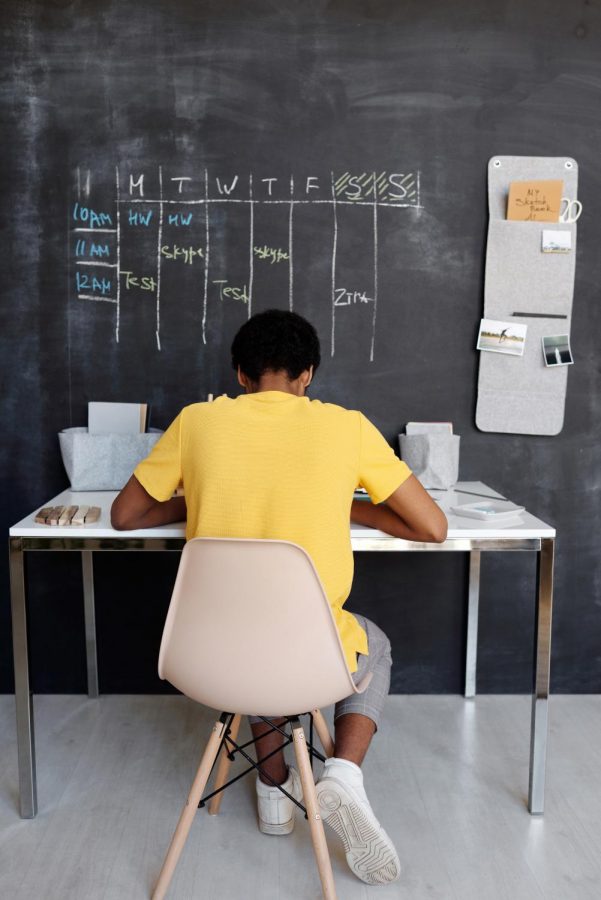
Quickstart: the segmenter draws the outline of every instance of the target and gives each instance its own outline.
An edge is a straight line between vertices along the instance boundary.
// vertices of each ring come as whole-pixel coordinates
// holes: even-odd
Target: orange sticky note
[[[507,211],[507,220],[559,222],[559,218],[563,188],[563,180],[546,180],[542,181],[531,181],[511,182],[509,192]]]

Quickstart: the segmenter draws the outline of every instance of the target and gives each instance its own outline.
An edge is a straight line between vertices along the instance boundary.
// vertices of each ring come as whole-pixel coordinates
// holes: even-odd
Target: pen
[[[468,491],[458,489],[453,491],[456,493],[464,494],[495,500],[502,500],[506,502],[512,502],[506,498],[502,496],[497,496],[484,494],[476,492]],[[435,490],[444,490],[442,489],[432,489]]]

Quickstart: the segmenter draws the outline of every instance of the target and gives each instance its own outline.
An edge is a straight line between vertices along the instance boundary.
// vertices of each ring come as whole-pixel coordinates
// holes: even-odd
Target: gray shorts
[[[369,671],[373,673],[371,681],[365,691],[360,694],[353,694],[335,704],[334,720],[349,713],[361,714],[373,720],[377,729],[380,717],[390,686],[390,676],[392,663],[390,642],[384,632],[375,624],[361,615],[354,614],[356,619],[366,632],[369,654],[357,654],[358,668],[351,676],[355,684],[361,681]],[[251,724],[263,721],[258,717],[251,716],[249,720]]]
[[[334,721],[341,716],[351,713],[361,714],[373,720],[377,729],[384,704],[389,692],[392,661],[390,641],[384,632],[370,620],[358,614],[354,614],[356,619],[367,633],[369,655],[358,654],[358,669],[351,675],[355,684],[361,681],[367,673],[372,672],[372,678],[366,690],[360,694],[353,694],[335,704]]]

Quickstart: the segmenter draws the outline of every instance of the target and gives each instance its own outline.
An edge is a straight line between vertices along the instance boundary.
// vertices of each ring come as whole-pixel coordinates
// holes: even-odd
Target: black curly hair
[[[306,319],[294,312],[273,309],[253,315],[239,330],[234,338],[231,348],[232,365],[235,370],[239,368],[252,382],[257,383],[265,372],[285,371],[291,380],[297,379],[303,371],[308,370],[312,365],[315,372],[320,363],[320,345],[316,330]]]

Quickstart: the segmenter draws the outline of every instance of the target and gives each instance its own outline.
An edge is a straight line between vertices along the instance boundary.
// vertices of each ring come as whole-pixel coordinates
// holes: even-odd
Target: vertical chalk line
[[[120,239],[121,235],[120,228],[120,186],[119,167],[115,166],[116,184],[116,224],[117,228],[116,233],[116,276],[117,280],[116,287],[116,299],[117,303],[116,312],[116,318],[115,337],[116,343],[119,343],[120,323],[120,290],[121,286],[120,279]]]
[[[377,313],[378,291],[378,229],[377,210],[378,206],[376,194],[374,192],[373,213],[373,245],[374,293],[374,304],[372,322],[372,332],[370,352],[370,362],[373,362],[374,356],[375,333]]]
[[[78,199],[80,202],[81,198],[81,178],[80,167],[78,166],[76,172],[77,170],[77,193]]]
[[[209,240],[209,214],[208,193],[208,173],[206,167],[204,173],[204,188],[205,210],[205,260],[204,283],[203,313],[202,322],[202,338],[203,344],[207,344],[206,335],[207,304],[208,294],[209,251],[210,253]]]
[[[162,167],[158,166],[159,180],[159,217],[157,247],[157,289],[156,312],[156,333],[157,349],[161,351],[160,332],[160,300],[161,278],[161,252],[162,240],[163,218],[163,194]]]
[[[288,236],[289,248],[289,310],[293,311],[293,281],[294,277],[293,268],[293,219],[294,201],[293,197],[294,193],[294,180],[291,174],[290,181],[290,197],[289,222],[289,232]]]
[[[70,300],[72,287],[72,268],[71,259],[72,257],[70,227],[71,223],[70,214],[71,212],[68,203],[67,212],[67,270],[68,282],[67,297],[68,301],[67,308],[67,355],[68,377],[69,418],[69,425],[73,426],[72,397],[72,371],[71,348],[71,304]],[[78,193],[79,191],[79,168],[78,170]]]
[[[331,357],[335,356],[335,288],[336,266],[337,240],[338,236],[337,207],[334,178],[333,172],[331,172],[332,207],[333,213],[333,233],[332,256],[331,281],[331,296],[332,312],[331,335]]]
[[[252,300],[254,272],[254,214],[253,191],[253,183],[252,174],[249,174],[249,277],[248,300],[248,319],[252,314]],[[206,207],[208,210],[208,203]]]

